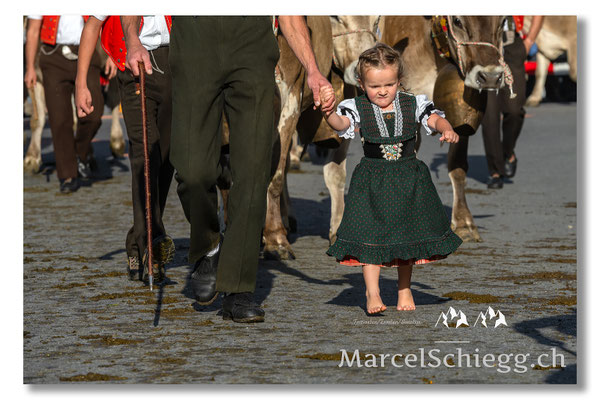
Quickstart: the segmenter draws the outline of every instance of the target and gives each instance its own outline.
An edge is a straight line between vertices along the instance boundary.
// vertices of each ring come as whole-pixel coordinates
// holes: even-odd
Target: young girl
[[[414,95],[398,90],[403,70],[399,53],[387,45],[378,44],[361,54],[357,67],[359,82],[365,94],[341,102],[336,112],[325,113],[326,122],[344,138],[354,138],[356,132],[360,132],[364,156],[353,172],[346,205],[335,243],[328,249],[327,254],[336,258],[341,265],[362,266],[366,288],[367,310],[368,314],[376,314],[386,310],[379,293],[379,276],[381,267],[396,267],[398,271],[398,310],[415,310],[415,305],[410,288],[412,265],[425,263],[444,258],[458,248],[463,241],[452,232],[446,213],[432,181],[427,165],[416,157],[415,144],[417,132],[422,124],[430,135],[432,129],[441,133],[440,141],[458,143],[458,136],[444,116],[424,95]],[[328,101],[335,93],[328,87],[320,92],[322,102]]]

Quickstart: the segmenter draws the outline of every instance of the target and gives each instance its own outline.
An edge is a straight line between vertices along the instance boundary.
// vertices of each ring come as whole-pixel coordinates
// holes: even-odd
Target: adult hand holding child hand
[[[334,89],[330,86],[321,86],[319,94],[319,98],[322,105],[329,104],[335,105],[335,94]],[[325,115],[329,115],[334,111],[334,107],[330,107],[328,108],[322,107],[322,110]]]

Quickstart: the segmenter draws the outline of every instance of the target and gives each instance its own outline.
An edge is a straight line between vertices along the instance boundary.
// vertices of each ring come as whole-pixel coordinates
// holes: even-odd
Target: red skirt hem
[[[389,262],[381,264],[370,264],[361,262],[353,256],[346,256],[341,260],[337,260],[338,264],[349,266],[356,266],[375,265],[381,267],[393,267],[413,265],[420,265],[447,258],[447,256],[433,256],[427,259],[410,259],[406,260],[400,259],[395,259]]]

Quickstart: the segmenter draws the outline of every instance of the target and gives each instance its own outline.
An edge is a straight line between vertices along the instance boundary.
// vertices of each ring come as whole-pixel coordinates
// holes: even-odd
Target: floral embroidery
[[[383,155],[383,158],[389,161],[397,160],[397,159],[401,158],[402,148],[402,143],[397,143],[395,144],[382,144],[379,146]]]

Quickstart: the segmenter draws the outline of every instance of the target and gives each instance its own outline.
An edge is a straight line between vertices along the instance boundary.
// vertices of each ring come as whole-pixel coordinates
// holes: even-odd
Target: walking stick
[[[147,121],[145,82],[145,68],[143,62],[139,62],[138,65],[140,77],[140,92],[142,119],[142,130],[144,153],[144,172],[145,194],[146,229],[147,231],[147,255],[149,283],[151,292],[153,289],[153,260],[152,237],[152,224],[151,201],[150,176],[150,165],[148,144]]]

